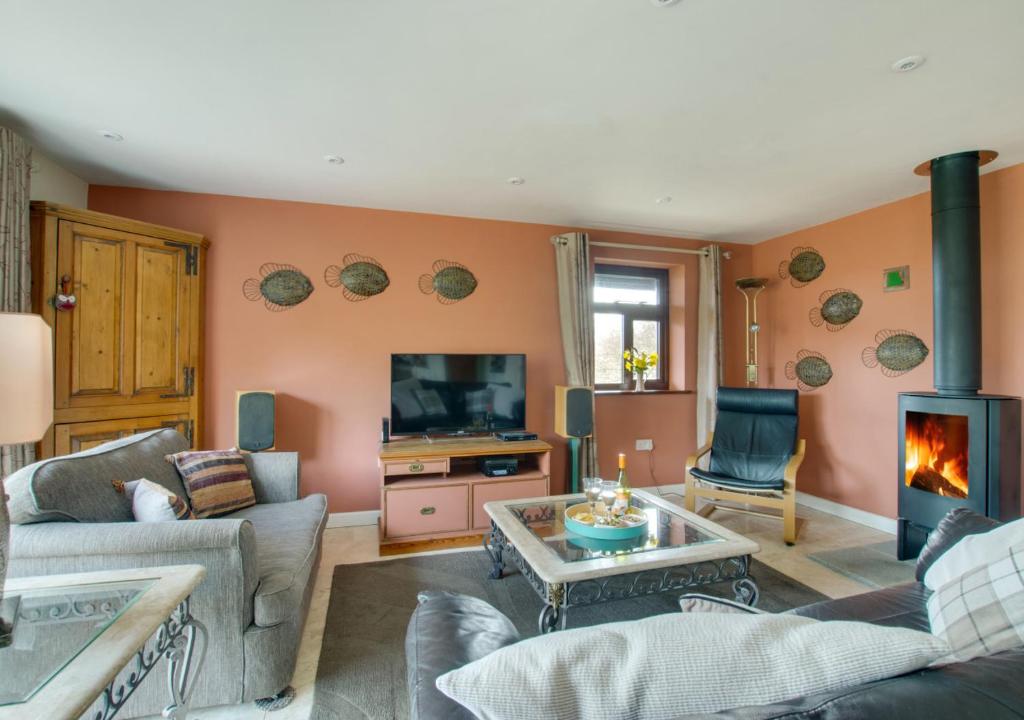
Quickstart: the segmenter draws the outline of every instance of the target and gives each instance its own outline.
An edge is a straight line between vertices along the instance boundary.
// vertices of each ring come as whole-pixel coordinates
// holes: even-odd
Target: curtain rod
[[[703,256],[707,254],[705,249],[691,249],[675,248],[647,245],[639,245],[624,243],[590,241],[590,246],[626,249],[652,251],[695,255],[699,255]],[[731,259],[731,253],[727,251],[723,251],[722,255],[726,259]]]

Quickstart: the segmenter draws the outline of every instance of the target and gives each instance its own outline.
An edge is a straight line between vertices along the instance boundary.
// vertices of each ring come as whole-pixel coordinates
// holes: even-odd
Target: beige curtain
[[[702,446],[706,441],[709,432],[713,431],[716,417],[716,401],[718,388],[722,380],[722,331],[721,308],[721,251],[719,246],[711,245],[705,249],[705,254],[700,257],[699,272],[698,335],[697,392],[697,446]]]
[[[568,233],[551,238],[555,251],[561,331],[567,383],[573,386],[593,386],[595,382],[592,282],[589,253],[588,239],[586,233]],[[580,477],[597,477],[599,473],[596,450],[596,438],[592,437],[581,442]]]
[[[7,128],[0,127],[0,312],[31,312],[31,280],[29,222],[29,192],[31,157],[31,145]],[[35,460],[34,445],[0,446],[0,479]],[[3,412],[15,411],[4,407]]]

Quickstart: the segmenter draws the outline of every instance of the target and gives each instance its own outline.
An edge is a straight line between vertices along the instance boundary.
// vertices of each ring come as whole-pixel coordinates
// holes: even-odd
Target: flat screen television
[[[506,430],[525,430],[526,359],[524,354],[392,354],[391,359],[391,432],[395,435],[483,434]]]

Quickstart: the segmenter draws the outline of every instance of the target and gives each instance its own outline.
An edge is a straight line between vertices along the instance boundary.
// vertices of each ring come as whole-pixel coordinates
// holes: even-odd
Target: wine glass
[[[587,499],[589,503],[591,515],[595,514],[597,501],[599,500],[602,489],[602,482],[601,478],[585,477],[582,482]]]
[[[610,522],[612,515],[612,508],[616,499],[616,494],[615,489],[618,483],[608,482],[602,482],[601,486],[600,499],[605,507],[605,514],[606,522]]]

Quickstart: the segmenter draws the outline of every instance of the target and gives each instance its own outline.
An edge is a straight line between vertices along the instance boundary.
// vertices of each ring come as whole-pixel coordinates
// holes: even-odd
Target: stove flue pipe
[[[969,151],[938,157],[918,167],[915,172],[931,176],[933,276],[934,366],[934,384],[939,396],[975,396],[982,386],[982,367],[979,167],[995,158],[996,153],[989,151]]]

